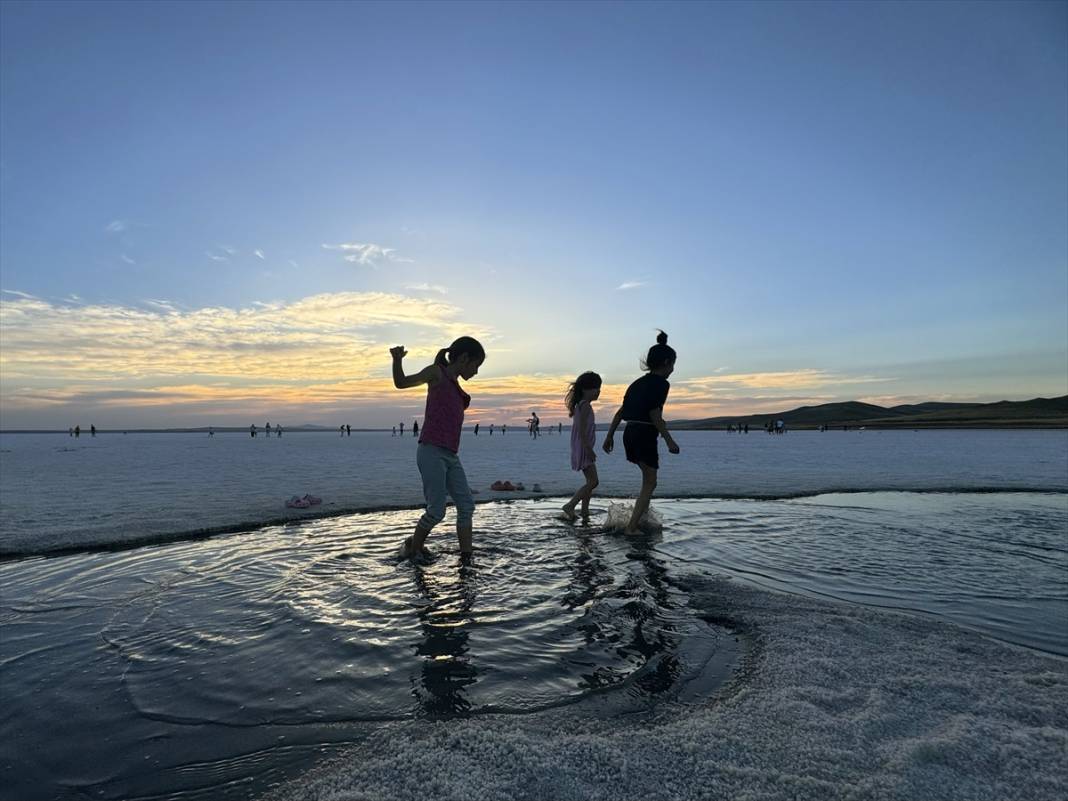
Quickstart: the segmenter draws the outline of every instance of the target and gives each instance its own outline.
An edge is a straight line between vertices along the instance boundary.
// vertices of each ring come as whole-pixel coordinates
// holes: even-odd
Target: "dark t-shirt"
[[[628,388],[625,394],[622,407],[622,419],[626,421],[638,421],[651,423],[650,410],[662,408],[666,400],[671,385],[664,377],[650,373],[635,380]]]

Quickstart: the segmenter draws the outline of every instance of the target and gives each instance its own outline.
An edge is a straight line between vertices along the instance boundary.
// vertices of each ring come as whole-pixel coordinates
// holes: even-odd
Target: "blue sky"
[[[808,403],[859,398],[882,402],[1019,399],[1068,393],[1068,5],[1061,3],[612,4],[4,3],[0,7],[0,391],[5,426],[242,424],[253,419],[380,425],[420,413],[423,398],[388,386],[388,345],[405,342],[416,369],[453,336],[470,331],[484,339],[490,358],[472,386],[472,420],[518,421],[535,405],[551,420],[567,379],[588,368],[605,375],[609,407],[629,381],[660,326],[680,353],[668,418],[773,411]]]

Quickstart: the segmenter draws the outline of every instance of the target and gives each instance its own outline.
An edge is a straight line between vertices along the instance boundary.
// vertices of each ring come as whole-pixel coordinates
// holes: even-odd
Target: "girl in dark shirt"
[[[667,379],[673,371],[676,359],[676,351],[667,345],[667,334],[661,331],[657,338],[657,344],[649,349],[644,365],[648,373],[634,381],[627,389],[622,406],[615,414],[603,445],[605,452],[610,454],[614,447],[614,434],[621,421],[627,421],[623,439],[627,460],[638,465],[642,472],[642,486],[624,534],[636,534],[641,519],[647,511],[652,494],[656,486],[659,463],[657,437],[662,435],[671,454],[678,454],[680,450],[667,428],[662,413],[670,385]]]

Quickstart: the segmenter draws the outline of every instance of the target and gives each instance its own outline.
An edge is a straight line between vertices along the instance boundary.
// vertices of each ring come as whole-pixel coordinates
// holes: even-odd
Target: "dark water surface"
[[[29,558],[0,564],[0,685],[0,785],[11,799],[120,798],[226,799],[252,797],[342,745],[372,737],[387,722],[526,713],[565,707],[583,716],[639,714],[661,704],[709,702],[746,649],[745,639],[690,602],[689,577],[722,574],[773,589],[937,617],[1019,645],[1068,656],[1068,495],[1061,493],[929,493],[859,492],[780,500],[684,499],[655,501],[664,529],[632,540],[599,528],[627,512],[619,502],[598,502],[592,527],[566,525],[554,517],[562,498],[492,503],[478,507],[475,562],[460,565],[453,535],[444,524],[430,539],[438,560],[424,568],[398,562],[394,554],[419,513],[381,512],[294,523],[208,539],[101,553]]]
[[[729,631],[702,620],[656,550],[659,535],[630,541],[553,521],[548,504],[522,503],[489,507],[480,519],[493,532],[480,535],[475,563],[459,565],[451,535],[435,537],[443,552],[426,568],[398,563],[393,554],[414,520],[410,512],[379,513],[268,528],[241,535],[110,553],[35,559],[0,565],[4,589],[0,659],[5,698],[0,753],[4,787],[11,798],[245,798],[334,747],[371,735],[378,722],[478,715],[493,712],[517,714],[585,702],[588,714],[611,715],[648,709],[652,703],[709,694],[728,674],[740,648]]]

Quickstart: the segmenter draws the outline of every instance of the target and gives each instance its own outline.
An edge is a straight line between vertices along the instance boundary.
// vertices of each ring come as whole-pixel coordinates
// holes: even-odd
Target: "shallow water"
[[[450,542],[431,566],[414,567],[395,559],[396,547],[412,526],[412,513],[388,512],[263,529],[245,534],[109,554],[88,554],[0,564],[4,593],[0,655],[5,693],[12,696],[0,718],[5,786],[19,798],[49,798],[57,787],[102,798],[139,798],[164,785],[171,798],[190,798],[206,787],[211,798],[227,797],[226,782],[239,781],[233,797],[244,797],[248,776],[273,775],[325,748],[363,736],[377,721],[464,717],[492,712],[525,713],[586,701],[596,716],[638,711],[661,701],[710,692],[727,676],[739,648],[728,632],[699,618],[656,550],[657,537],[627,541],[546,519],[545,504],[501,505],[488,514],[495,531],[480,537],[476,562],[461,566]],[[89,740],[64,728],[76,719],[78,730],[98,733]]]
[[[657,553],[698,565],[708,565],[761,587],[931,615],[966,626],[1011,643],[1068,656],[1068,495],[1053,493],[880,493],[831,494],[774,501],[730,500],[660,502],[657,507],[670,519],[671,531]]]
[[[937,616],[1018,644],[1068,655],[1068,545],[1068,496],[1047,493],[973,494],[859,493],[773,501],[680,499],[656,501],[663,532],[632,540],[597,529],[607,510],[597,503],[592,527],[573,526],[554,518],[560,499],[495,503],[479,507],[474,565],[459,565],[454,538],[444,525],[429,541],[439,556],[426,568],[398,562],[394,554],[418,513],[382,512],[289,524],[211,538],[116,552],[25,559],[1,564],[0,679],[5,689],[0,754],[4,785],[18,798],[99,797],[239,798],[305,766],[319,754],[364,738],[389,721],[468,718],[495,711],[513,715],[583,703],[586,716],[614,716],[713,694],[739,656],[741,645],[690,605],[689,577],[724,573],[764,586]]]

